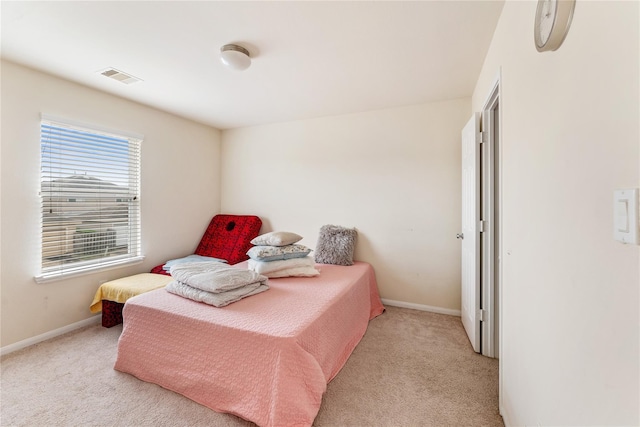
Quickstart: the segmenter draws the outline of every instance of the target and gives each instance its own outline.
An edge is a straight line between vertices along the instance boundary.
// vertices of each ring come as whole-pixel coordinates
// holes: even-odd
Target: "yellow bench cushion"
[[[139,274],[118,279],[101,284],[95,295],[92,303],[90,309],[93,314],[102,311],[102,299],[121,303],[125,303],[129,298],[149,291],[165,287],[173,278],[167,275],[148,273]]]

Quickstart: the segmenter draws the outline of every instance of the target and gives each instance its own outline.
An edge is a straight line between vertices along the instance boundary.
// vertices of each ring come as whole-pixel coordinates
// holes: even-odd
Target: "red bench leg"
[[[102,300],[102,326],[108,328],[115,326],[123,322],[122,313],[122,309],[124,304],[107,300]]]

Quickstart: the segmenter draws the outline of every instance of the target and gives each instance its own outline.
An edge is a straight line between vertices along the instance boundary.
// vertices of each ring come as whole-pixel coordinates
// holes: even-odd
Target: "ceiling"
[[[15,2],[2,0],[1,5],[1,56],[8,60],[222,129],[357,112],[471,96],[504,1],[351,1],[292,2],[198,1],[112,1]],[[247,71],[233,71],[225,68],[219,60],[219,48],[226,43],[239,43],[250,51],[253,63]],[[110,66],[143,80],[128,86],[98,74]]]

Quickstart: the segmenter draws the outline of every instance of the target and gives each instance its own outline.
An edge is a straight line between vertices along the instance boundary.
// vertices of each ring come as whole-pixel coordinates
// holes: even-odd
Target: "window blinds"
[[[48,120],[41,120],[41,185],[42,219],[42,273],[35,280],[42,281],[62,275],[76,274],[91,270],[104,268],[141,259],[140,254],[140,151],[141,139],[118,135]]]

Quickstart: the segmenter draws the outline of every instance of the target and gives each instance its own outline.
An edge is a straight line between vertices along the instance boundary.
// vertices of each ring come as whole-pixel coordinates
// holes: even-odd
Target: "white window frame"
[[[141,253],[140,156],[144,136],[81,123],[42,114],[41,120],[40,154],[41,172],[40,273],[34,277],[37,283],[43,283],[140,263],[145,259]],[[54,232],[55,246],[45,242],[45,223],[52,223],[52,218],[57,219],[65,231]],[[63,132],[82,132],[81,138],[73,139],[73,147],[68,149],[67,135],[51,139],[51,134],[46,132],[51,126]],[[125,223],[118,225],[122,218],[117,208],[111,213],[103,207],[122,207],[123,199],[127,206]],[[109,154],[124,149],[129,161],[123,165],[122,160],[115,160],[123,153]],[[107,145],[106,138],[118,140],[113,147]],[[52,148],[57,149],[57,161],[48,149]],[[62,187],[64,179],[70,179],[69,188]],[[96,206],[82,207],[90,199]],[[91,142],[89,134],[99,139],[97,143]],[[99,181],[87,181],[82,175],[91,178],[98,178]],[[116,161],[115,167],[109,167],[108,161]],[[87,238],[82,237],[83,233],[95,235]],[[54,206],[58,210],[57,215],[52,216]],[[47,241],[52,234],[50,228],[47,232]],[[91,149],[93,154],[87,156],[86,149]],[[84,189],[76,190],[71,188],[79,187]],[[99,254],[104,248],[104,256]],[[82,212],[84,208],[92,211]],[[83,213],[78,215],[77,208]],[[53,184],[57,178],[57,187]],[[93,239],[98,243],[89,243]],[[103,160],[96,159],[105,156]]]

